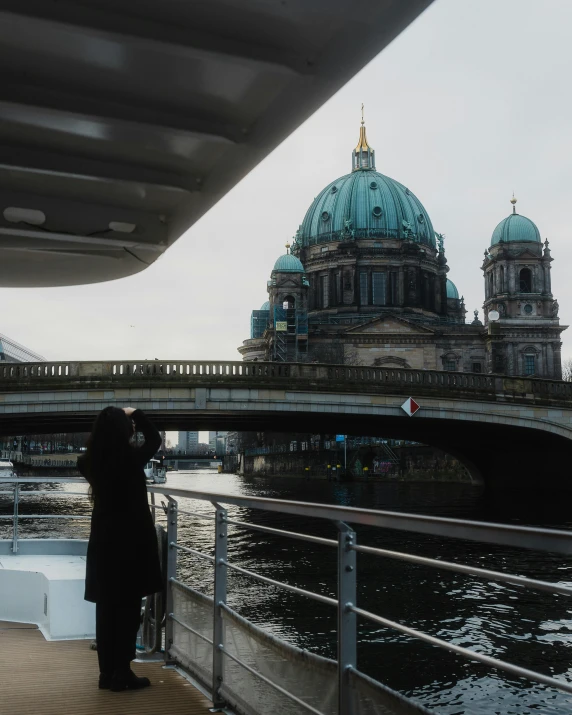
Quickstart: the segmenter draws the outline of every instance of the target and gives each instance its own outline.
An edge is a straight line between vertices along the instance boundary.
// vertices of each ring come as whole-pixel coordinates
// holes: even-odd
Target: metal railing
[[[225,641],[223,622],[225,614],[234,613],[228,605],[228,572],[233,571],[255,581],[305,597],[337,610],[337,630],[338,714],[352,715],[351,676],[357,673],[358,617],[451,652],[471,661],[572,694],[572,683],[460,646],[357,606],[358,573],[356,557],[358,553],[410,563],[563,596],[572,596],[572,587],[520,575],[454,562],[359,544],[355,525],[391,529],[413,533],[572,555],[572,531],[479,522],[394,512],[264,498],[232,495],[172,488],[163,485],[148,487],[153,508],[167,517],[167,606],[165,659],[167,663],[181,665],[171,652],[175,623],[213,646],[211,697],[217,707],[225,705],[221,691],[224,683],[225,659],[229,659],[305,710],[320,714],[318,710],[264,675],[230,652]],[[233,563],[228,556],[229,528],[259,532],[337,550],[337,598],[286,583]],[[174,587],[190,588],[177,579],[177,559],[180,552],[207,562],[214,568],[214,605],[212,620],[212,638],[206,637],[174,611]],[[228,506],[232,506],[331,522],[337,529],[338,539],[330,539],[228,518]],[[78,480],[59,478],[0,479],[14,485],[11,490],[1,490],[0,494],[12,494],[14,499],[13,514],[0,517],[13,520],[12,551],[18,551],[18,524],[21,519],[69,518],[83,519],[87,516],[32,514],[22,515],[19,510],[22,496],[31,494],[85,495],[85,492],[57,492],[46,490],[22,491],[19,484],[35,482],[56,482],[71,483]],[[178,542],[179,520],[192,517],[210,521],[213,526],[214,556]],[[179,508],[177,498],[196,500],[213,506],[212,515]],[[167,504],[155,505],[155,495],[164,495]]]
[[[356,554],[362,553],[464,574],[560,595],[572,596],[572,587],[499,571],[358,544],[356,531],[351,525],[362,525],[538,550],[572,555],[572,532],[510,525],[485,523],[419,515],[253,497],[241,497],[157,486],[148,488],[150,492],[165,495],[168,500],[169,585],[166,644],[167,657],[172,663],[174,659],[169,654],[169,647],[172,643],[174,622],[204,638],[188,624],[183,623],[173,611],[172,587],[177,582],[176,573],[177,555],[179,551],[211,563],[214,569],[213,658],[212,699],[220,706],[224,704],[220,695],[224,658],[230,656],[224,642],[222,624],[223,611],[227,611],[227,575],[230,570],[267,585],[274,586],[336,608],[338,615],[338,652],[339,714],[350,715],[350,673],[357,670],[357,616],[496,669],[567,692],[572,694],[572,682],[565,681],[459,646],[361,608],[357,606],[357,574]],[[285,583],[239,566],[228,560],[228,527],[256,531],[337,549],[338,556],[338,575],[337,598],[333,598]],[[338,540],[329,539],[228,519],[227,505],[330,521],[337,525]],[[184,515],[213,520],[214,556],[179,544],[176,536],[179,519]],[[180,510],[174,497],[204,501],[215,507],[212,516]],[[293,696],[293,700],[311,712],[320,712]],[[265,682],[284,694],[280,686],[255,672]],[[252,667],[232,655],[232,659],[252,673]]]
[[[91,520],[91,514],[82,515],[62,514],[21,514],[20,505],[23,498],[34,495],[71,496],[89,497],[87,491],[77,492],[64,492],[42,489],[37,490],[21,489],[20,484],[44,484],[48,483],[77,484],[87,485],[85,479],[58,477],[37,477],[15,478],[15,477],[0,478],[0,495],[11,495],[13,499],[13,513],[0,515],[0,521],[12,521],[11,549],[13,554],[17,554],[19,549],[19,520],[57,519],[68,520]],[[13,485],[12,489],[1,489],[2,485]]]
[[[78,383],[96,385],[145,380],[169,381],[221,386],[268,384],[274,383],[283,387],[286,383],[290,389],[308,387],[319,390],[321,384],[328,387],[335,380],[337,389],[344,384],[353,391],[366,391],[372,388],[400,387],[415,390],[426,389],[468,395],[473,393],[481,399],[500,394],[519,397],[519,402],[532,402],[538,398],[569,402],[572,398],[572,383],[531,377],[513,377],[490,374],[397,368],[303,363],[212,361],[113,361],[103,362],[13,363],[0,364],[0,387],[18,385],[19,389],[28,389],[39,384],[49,385],[53,388],[60,383],[67,386]]]

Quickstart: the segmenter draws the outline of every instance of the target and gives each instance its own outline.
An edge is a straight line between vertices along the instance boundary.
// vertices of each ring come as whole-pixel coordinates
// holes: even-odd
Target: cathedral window
[[[374,272],[372,275],[372,279],[373,305],[377,305],[382,306],[386,304],[386,272]]]
[[[489,273],[489,297],[492,297],[494,294],[494,281],[493,272]]]
[[[367,272],[360,272],[360,281],[359,285],[360,289],[360,305],[368,305],[368,287]]]
[[[526,268],[522,268],[520,272],[519,280],[520,284],[520,292],[528,293],[532,292],[532,275],[530,269]]]
[[[526,376],[531,376],[536,374],[535,354],[524,354],[524,370]]]
[[[499,274],[499,284],[500,292],[504,292],[504,281],[505,283],[504,267],[500,265]]]
[[[475,373],[481,373],[482,371],[482,364],[479,362],[473,362],[472,365],[472,372]]]
[[[444,362],[444,370],[449,371],[456,371],[457,365],[456,366],[456,361],[453,359],[445,359]]]

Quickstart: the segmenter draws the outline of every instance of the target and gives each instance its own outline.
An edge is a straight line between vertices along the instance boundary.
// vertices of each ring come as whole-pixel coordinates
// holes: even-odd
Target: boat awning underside
[[[0,13],[0,286],[43,286],[87,283],[119,278],[145,269],[274,148],[422,12],[431,0],[141,0],[4,0]]]

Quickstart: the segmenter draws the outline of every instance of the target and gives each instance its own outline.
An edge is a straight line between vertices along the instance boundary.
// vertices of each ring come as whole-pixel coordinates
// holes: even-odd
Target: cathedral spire
[[[362,112],[359,140],[357,145],[352,154],[352,170],[375,170],[375,152],[369,145],[367,141],[364,117],[364,106],[362,102],[361,108]]]

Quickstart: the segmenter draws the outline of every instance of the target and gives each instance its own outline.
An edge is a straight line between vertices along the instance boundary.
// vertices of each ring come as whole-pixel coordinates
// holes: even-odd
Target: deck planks
[[[118,693],[98,689],[98,668],[96,651],[90,650],[90,640],[47,641],[35,626],[0,621],[0,710],[3,715],[29,715],[36,712],[45,715],[61,715],[66,712],[75,715],[156,715],[163,712],[172,715],[205,715],[213,704],[173,669],[162,667],[161,663],[133,663],[133,669],[138,675],[149,677],[153,686],[139,691],[126,691]]]

